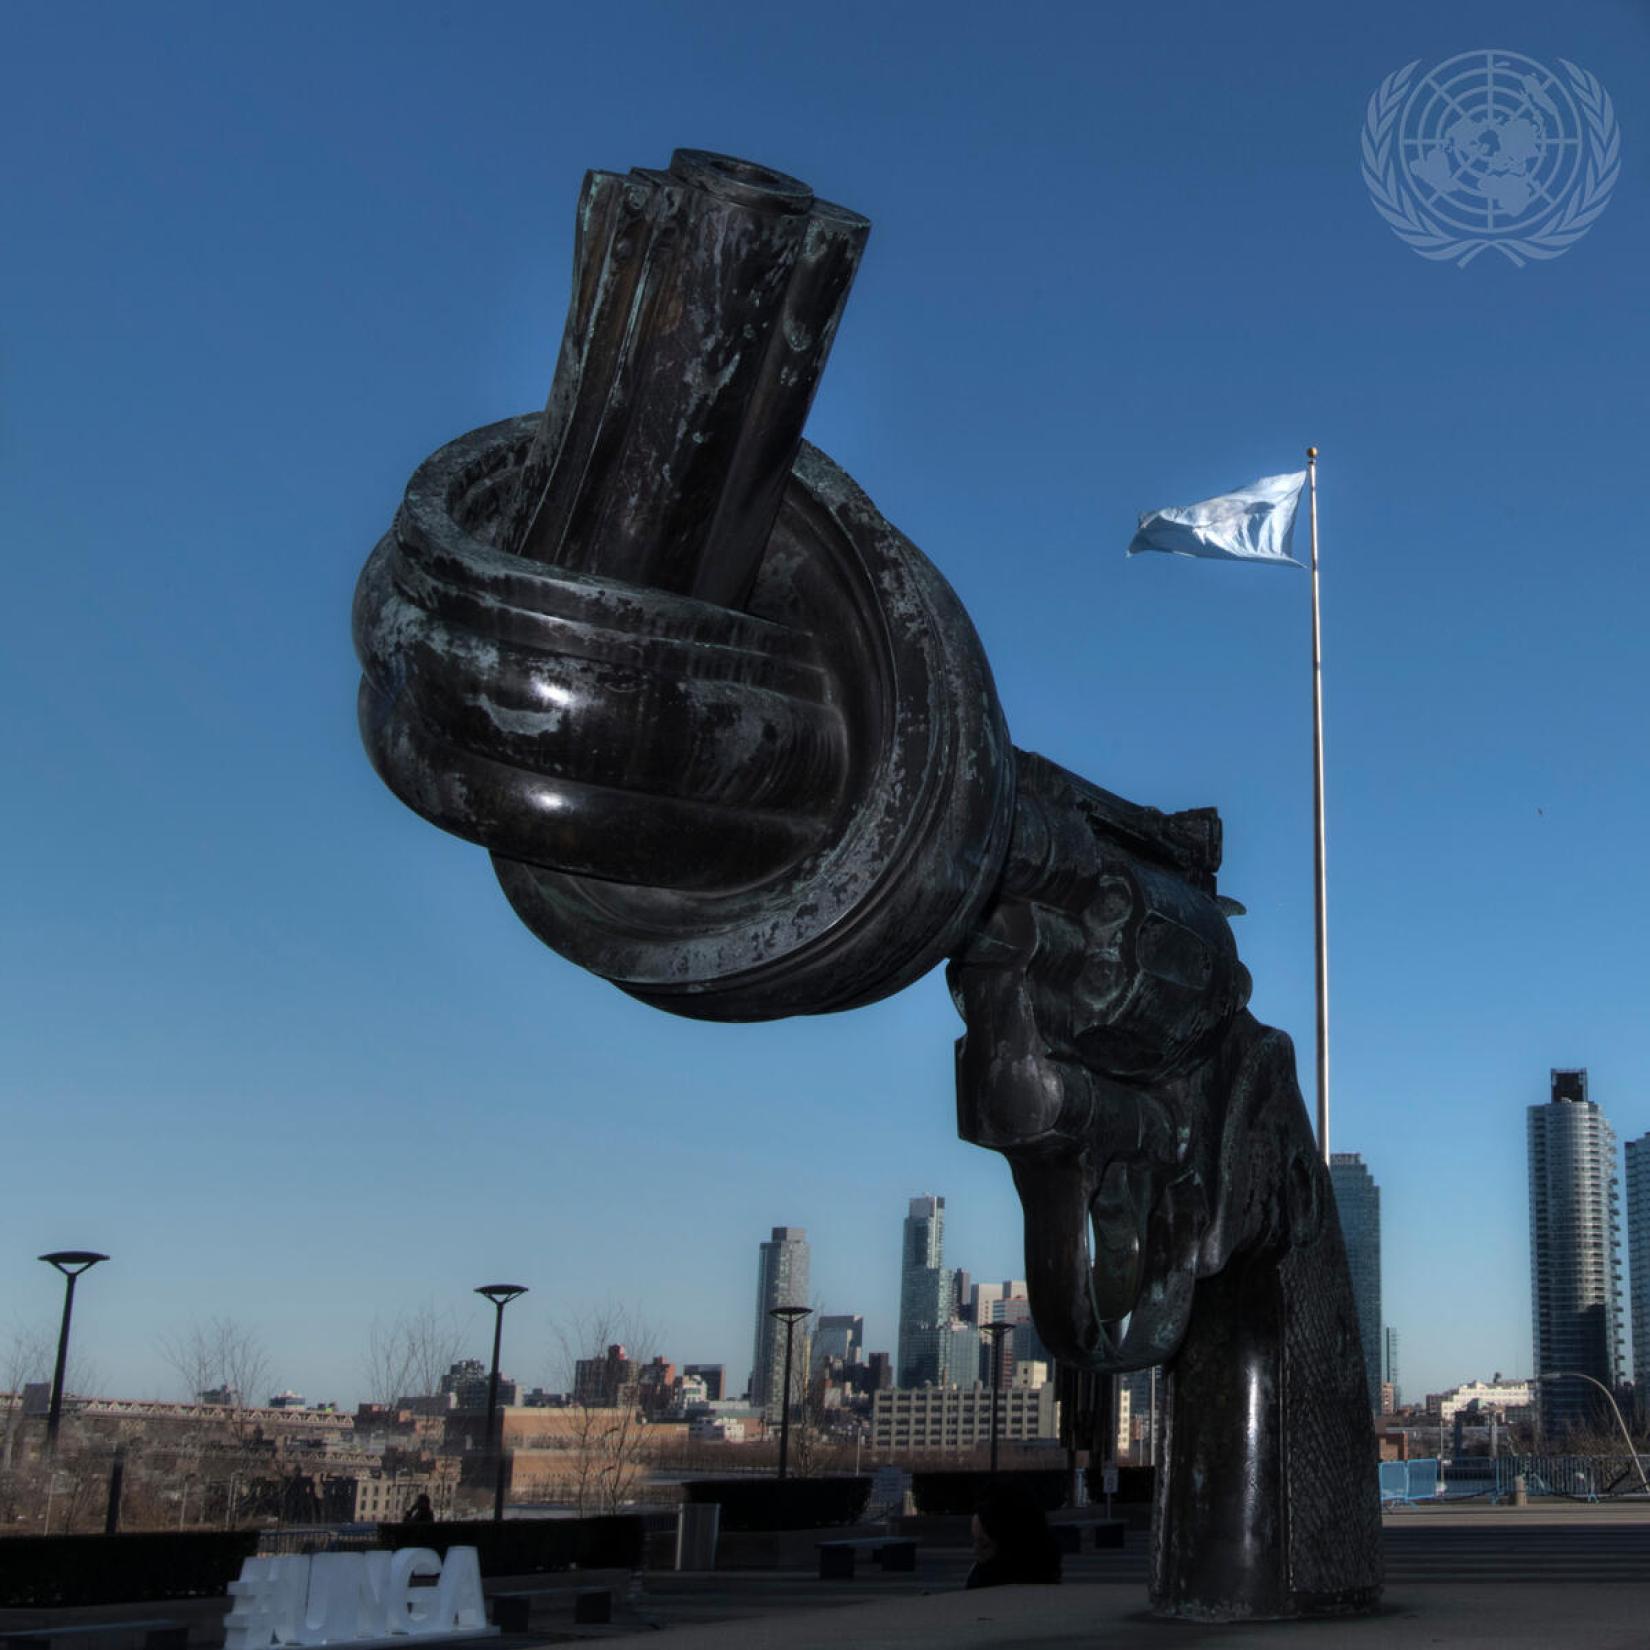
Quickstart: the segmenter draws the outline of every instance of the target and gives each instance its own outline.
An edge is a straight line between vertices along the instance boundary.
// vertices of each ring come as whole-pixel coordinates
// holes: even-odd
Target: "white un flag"
[[[1151,551],[1218,559],[1231,559],[1303,566],[1289,554],[1299,496],[1307,478],[1305,471],[1265,477],[1228,494],[1182,507],[1173,507],[1142,515],[1136,535],[1128,546],[1127,555]]]

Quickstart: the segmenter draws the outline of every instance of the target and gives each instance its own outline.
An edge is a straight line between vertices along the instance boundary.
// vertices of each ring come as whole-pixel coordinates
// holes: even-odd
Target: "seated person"
[[[967,1577],[967,1589],[1008,1584],[1053,1584],[1061,1581],[1061,1556],[1042,1509],[1023,1489],[1001,1483],[988,1488],[979,1501],[972,1524],[976,1561]]]

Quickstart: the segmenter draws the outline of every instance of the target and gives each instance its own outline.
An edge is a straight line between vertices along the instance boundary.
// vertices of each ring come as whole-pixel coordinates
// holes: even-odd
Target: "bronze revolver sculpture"
[[[1037,1329],[1059,1360],[1090,1372],[1167,1368],[1167,1429],[1154,1509],[1151,1595],[1159,1613],[1220,1620],[1369,1610],[1382,1586],[1373,1434],[1342,1238],[1284,1034],[1257,1024],[1217,883],[1221,823],[1212,809],[1170,814],[1129,803],[1011,744],[986,659],[967,615],[939,572],[801,432],[870,226],[792,178],[728,157],[681,150],[667,170],[588,174],[579,208],[573,294],[547,410],[470,432],[427,459],[362,574],[354,608],[362,735],[377,772],[425,818],[488,849],[507,899],[545,943],[650,1005],[733,1022],[848,1009],[897,991],[942,960],[966,1030],[956,1049],[960,1134],[1008,1156],[1025,1213],[1027,1276]]]

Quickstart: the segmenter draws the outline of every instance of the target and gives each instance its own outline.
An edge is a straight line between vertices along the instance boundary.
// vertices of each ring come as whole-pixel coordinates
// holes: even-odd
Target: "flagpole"
[[[1307,448],[1310,515],[1311,551],[1314,823],[1316,990],[1316,1043],[1317,1125],[1320,1150],[1326,1163],[1330,1156],[1328,1040],[1328,971],[1326,915],[1325,827],[1321,633],[1319,586],[1319,547],[1317,509],[1316,447]]]

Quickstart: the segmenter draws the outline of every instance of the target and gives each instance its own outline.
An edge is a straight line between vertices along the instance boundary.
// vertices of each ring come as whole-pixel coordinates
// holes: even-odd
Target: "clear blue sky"
[[[1554,1064],[1581,1064],[1622,1135],[1648,1130],[1645,443],[1650,15],[1639,1],[1330,7],[1279,2],[1249,6],[394,6],[10,6],[3,77],[5,698],[0,1322],[50,1323],[60,1297],[38,1251],[92,1245],[116,1256],[82,1286],[79,1337],[108,1390],[167,1391],[157,1334],[226,1311],[263,1332],[279,1385],[350,1399],[365,1318],[507,1275],[534,1290],[511,1314],[506,1365],[530,1381],[551,1374],[550,1323],[610,1296],[655,1321],[669,1356],[748,1368],[757,1244],[775,1223],[807,1227],[820,1304],[866,1315],[872,1345],[893,1343],[899,1225],[908,1195],[946,1194],[949,1259],[983,1276],[1020,1275],[1018,1213],[1005,1163],[954,1138],[950,1006],[937,976],[858,1016],[743,1028],[697,1025],[645,1009],[540,948],[507,910],[481,853],[417,821],[372,776],[355,737],[349,594],[414,465],[464,429],[543,404],[562,322],[582,171],[663,163],[678,144],[729,151],[794,172],[876,224],[810,430],[955,582],[984,636],[1016,739],[1143,803],[1220,806],[1258,1012],[1310,1049],[1312,1006],[1307,581],[1290,571],[1121,555],[1138,511],[1203,497],[1322,451],[1336,1147],[1363,1152],[1383,1190],[1387,1320],[1401,1330],[1409,1392],[1529,1365],[1524,1116]],[[1595,70],[1615,99],[1627,159],[1613,204],[1568,256],[1520,270],[1491,253],[1464,270],[1419,259],[1375,215],[1358,172],[1365,99],[1390,70],[1484,46]]]

